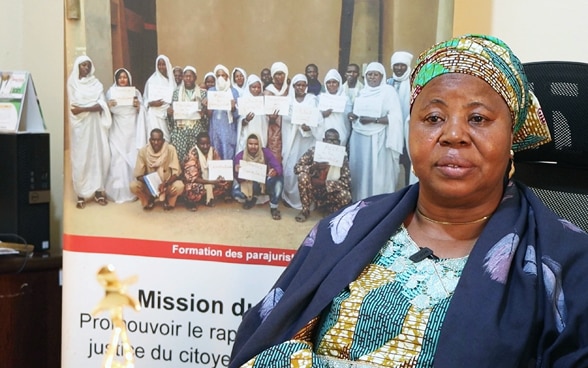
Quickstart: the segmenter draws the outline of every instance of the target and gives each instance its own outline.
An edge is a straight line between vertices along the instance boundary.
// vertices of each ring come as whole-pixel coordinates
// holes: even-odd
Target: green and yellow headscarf
[[[410,102],[411,106],[423,87],[430,81],[436,77],[448,73],[461,73],[476,76],[487,82],[507,103],[513,120],[513,150],[518,151],[538,146],[551,140],[549,130],[538,100],[529,89],[528,82],[521,62],[504,42],[497,38],[490,36],[468,34],[435,45],[420,55],[411,76],[412,93]]]

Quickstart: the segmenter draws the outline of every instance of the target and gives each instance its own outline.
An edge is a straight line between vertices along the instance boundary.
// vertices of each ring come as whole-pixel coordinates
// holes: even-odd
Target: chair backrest
[[[578,62],[546,61],[523,64],[532,90],[540,101],[553,141],[534,149],[515,153],[515,178],[526,184],[556,213],[588,232],[588,64]]]

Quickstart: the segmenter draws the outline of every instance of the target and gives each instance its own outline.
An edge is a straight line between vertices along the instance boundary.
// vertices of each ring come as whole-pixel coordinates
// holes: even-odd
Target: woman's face
[[[410,116],[409,147],[415,173],[419,178],[421,185],[421,192],[431,194],[434,198],[451,200],[452,205],[462,204],[482,203],[490,198],[501,198],[503,187],[502,183],[510,156],[510,150],[512,143],[512,119],[506,102],[482,79],[464,74],[452,73],[442,75],[431,80],[422,90],[414,102]]]
[[[273,78],[273,83],[276,85],[281,86],[284,84],[285,78],[285,73],[283,72],[277,71],[279,72],[274,73]]]
[[[301,97],[305,96],[307,88],[307,82],[303,81],[299,81],[294,84],[295,97]]]
[[[190,90],[194,89],[196,80],[197,78],[196,74],[192,71],[191,70],[187,70],[183,73],[183,77],[184,87],[189,90]]]
[[[216,82],[215,78],[212,76],[208,76],[207,78],[206,76],[205,83],[206,89],[209,89],[215,86],[215,82]]]
[[[242,87],[245,81],[244,76],[240,71],[236,70],[233,75],[234,81],[237,85],[238,87]]]
[[[117,79],[117,85],[123,87],[129,86],[129,79],[127,73],[123,71],[121,71],[118,76]]]
[[[326,82],[326,87],[327,91],[331,94],[336,94],[338,91],[339,87],[339,83],[338,81],[334,79],[331,79]]]
[[[80,79],[86,77],[90,74],[92,67],[92,63],[89,61],[84,61],[79,64],[78,69],[79,73],[79,77]]]
[[[249,89],[250,93],[254,96],[259,96],[261,93],[262,87],[261,89],[261,84],[260,82],[256,82],[249,85]]]
[[[168,77],[167,71],[167,67],[165,61],[162,59],[158,59],[157,66],[157,68],[160,73],[166,77]]]
[[[377,71],[368,71],[366,74],[366,79],[369,87],[376,87],[380,85],[382,81],[384,75]]]

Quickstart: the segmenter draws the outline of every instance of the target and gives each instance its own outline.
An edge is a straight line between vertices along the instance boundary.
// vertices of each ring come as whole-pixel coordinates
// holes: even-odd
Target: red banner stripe
[[[231,263],[282,266],[287,266],[294,254],[295,250],[272,248],[221,245],[215,244],[192,243],[124,238],[86,236],[69,234],[63,234],[63,250],[75,252],[113,254],[179,259],[185,259]]]

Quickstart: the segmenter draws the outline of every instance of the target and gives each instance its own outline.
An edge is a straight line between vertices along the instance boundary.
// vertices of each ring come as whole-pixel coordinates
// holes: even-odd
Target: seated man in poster
[[[342,165],[340,166],[331,165],[327,162],[315,162],[315,146],[311,148],[301,156],[294,168],[294,172],[298,177],[298,184],[302,206],[302,209],[295,218],[297,222],[302,222],[306,221],[310,214],[311,205],[315,202],[317,208],[321,209],[327,214],[333,213],[351,202],[351,189],[349,165],[348,160],[343,148],[339,150],[343,156]],[[340,145],[340,137],[338,131],[334,129],[328,129],[324,134],[323,142],[332,145]]]
[[[162,202],[164,211],[172,210],[175,206],[178,196],[182,194],[185,186],[179,178],[181,174],[181,170],[176,150],[174,146],[165,142],[163,130],[156,128],[150,132],[149,143],[139,150],[133,175],[137,179],[130,184],[130,191],[139,198],[144,210],[148,211],[153,209],[156,201]]]
[[[221,160],[221,157],[215,148],[211,146],[210,138],[207,132],[200,132],[196,138],[196,145],[190,149],[183,164],[185,190],[184,197],[188,210],[195,212],[199,203],[203,202],[209,207],[214,207],[216,199],[224,197],[230,199],[229,194],[231,183],[222,176],[218,176],[212,180],[209,174],[209,162],[215,160]]]
[[[247,210],[252,208],[256,203],[258,199],[256,195],[268,194],[270,198],[270,212],[273,220],[281,220],[281,214],[278,208],[283,189],[283,169],[281,164],[269,148],[260,147],[260,137],[256,134],[250,134],[247,138],[245,149],[237,154],[234,159],[234,178],[232,192],[233,197],[239,201],[244,201],[243,208]],[[247,164],[255,166],[256,164],[264,170],[255,181],[252,174],[251,179],[246,179]]]

